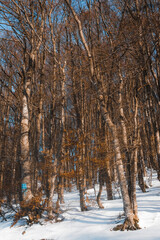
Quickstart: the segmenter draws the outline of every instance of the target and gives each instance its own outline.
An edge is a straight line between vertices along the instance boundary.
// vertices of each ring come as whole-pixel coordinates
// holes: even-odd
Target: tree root
[[[81,211],[88,211],[88,210],[87,206],[83,206],[83,208],[81,208]]]
[[[134,218],[134,223],[133,223],[127,218],[126,218],[123,224],[118,225],[111,230],[116,231],[120,231],[118,230],[123,231],[127,230],[128,232],[128,230],[132,231],[137,230],[142,228],[139,227],[138,220],[137,218]]]
[[[104,207],[101,202],[98,202],[98,205],[100,209],[104,209]]]

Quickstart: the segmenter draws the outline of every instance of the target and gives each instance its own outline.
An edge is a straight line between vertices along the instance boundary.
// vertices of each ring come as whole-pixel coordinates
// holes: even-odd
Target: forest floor
[[[7,221],[0,222],[0,240],[71,240],[124,240],[122,239],[131,240],[137,240],[141,239],[150,240],[160,240],[160,183],[157,179],[155,174],[152,175],[152,187],[148,188],[146,193],[142,193],[137,185],[137,197],[140,223],[141,230],[133,231],[112,231],[112,228],[124,221],[122,201],[117,190],[115,193],[115,200],[109,201],[107,200],[105,186],[101,197],[104,209],[99,209],[96,203],[94,189],[89,189],[86,195],[87,203],[89,207],[89,211],[83,212],[80,211],[79,202],[79,194],[77,190],[73,191],[70,193],[65,193],[65,203],[61,207],[64,211],[63,215],[64,221],[57,223],[47,222],[43,222],[43,225],[37,224],[26,227],[22,222],[18,222],[14,227],[10,228],[13,221],[12,217]],[[98,192],[98,185],[95,190]]]

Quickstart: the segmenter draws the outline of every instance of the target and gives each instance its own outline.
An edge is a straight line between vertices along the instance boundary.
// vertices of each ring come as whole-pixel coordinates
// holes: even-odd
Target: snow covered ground
[[[147,190],[149,191],[143,194],[137,186],[137,196],[139,213],[140,223],[141,230],[124,232],[118,231],[112,231],[112,228],[123,221],[123,217],[121,216],[123,212],[122,204],[122,200],[120,199],[109,201],[106,200],[106,194],[105,187],[102,196],[102,202],[104,206],[104,209],[99,209],[95,201],[95,196],[93,188],[87,191],[87,196],[89,200],[88,204],[90,205],[90,211],[84,212],[80,212],[79,201],[79,195],[77,191],[73,191],[72,193],[65,193],[65,203],[62,207],[67,210],[62,214],[65,218],[64,222],[57,223],[45,222],[43,226],[36,224],[30,227],[21,226],[18,224],[11,228],[12,220],[5,222],[0,222],[0,240],[70,240],[125,240],[137,240],[141,239],[150,240],[160,240],[160,182],[156,179],[156,175],[153,175],[152,187]],[[21,234],[24,232],[25,230],[25,234]]]

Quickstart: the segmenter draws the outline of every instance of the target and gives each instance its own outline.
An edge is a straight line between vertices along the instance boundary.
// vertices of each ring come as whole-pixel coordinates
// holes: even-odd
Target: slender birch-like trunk
[[[29,138],[29,113],[28,100],[30,96],[30,80],[28,80],[25,84],[23,92],[22,103],[22,110],[21,129],[21,167],[22,171],[21,175],[22,179],[21,183],[22,197],[25,202],[26,200],[26,202],[31,200],[33,196],[31,188],[31,159],[30,155]]]
[[[55,97],[56,81],[56,41],[54,37],[53,28],[51,19],[51,15],[53,10],[53,6],[50,10],[49,8],[48,17],[51,34],[51,38],[53,46],[53,78],[52,83],[53,81],[53,87],[52,85],[54,92],[53,91],[52,101],[50,115],[51,126],[50,129],[50,149],[51,159],[53,156],[53,143],[52,145],[53,129],[54,121],[53,116],[53,112],[55,108],[55,101],[56,95]],[[54,163],[51,163],[52,169],[49,174],[48,179],[48,188],[49,186],[48,193],[48,215],[49,219],[53,219],[55,216],[53,212],[53,199],[55,187],[57,175],[57,168],[58,158],[57,160],[58,155],[56,152],[55,156]],[[58,152],[59,154],[59,151]]]
[[[120,117],[120,121],[122,129],[123,139],[124,146],[125,148],[126,164],[127,165],[126,170],[126,176],[128,184],[128,192],[131,199],[131,169],[130,169],[131,167],[130,156],[128,148],[127,130],[127,128],[126,127],[124,111],[122,101],[122,93],[123,87],[124,87],[122,74],[121,73],[119,68],[119,74],[120,82],[118,98],[119,105]]]
[[[138,155],[138,151],[139,137],[138,122],[137,118],[138,112],[138,101],[136,97],[135,98],[134,115],[134,133],[133,148],[134,150],[132,158],[131,167],[132,171],[131,178],[131,202],[133,211],[135,218],[138,222],[138,209],[136,195],[136,183],[137,169]]]
[[[62,161],[63,158],[65,154],[64,146],[65,142],[64,134],[65,120],[65,63],[62,69],[62,75],[63,73],[61,84],[61,95],[62,99],[61,104],[61,123],[62,139],[61,152],[59,158],[59,174],[58,179],[59,177],[58,186],[58,195],[57,203],[58,207],[59,205],[64,203],[64,176],[63,178],[62,174],[64,170],[64,160]]]
[[[158,174],[158,178],[160,181],[160,134],[158,129],[157,128],[156,135],[157,149],[157,156],[159,168]]]
[[[105,121],[111,130],[113,135],[114,142],[114,146],[115,152],[116,162],[118,177],[120,185],[122,195],[124,210],[126,218],[129,222],[129,224],[132,228],[134,225],[134,218],[131,206],[130,199],[128,193],[128,191],[126,179],[124,171],[124,168],[121,155],[119,140],[118,138],[116,126],[115,125],[110,118],[109,114],[106,109],[105,105],[102,99],[103,98],[100,98],[101,106],[101,110]]]

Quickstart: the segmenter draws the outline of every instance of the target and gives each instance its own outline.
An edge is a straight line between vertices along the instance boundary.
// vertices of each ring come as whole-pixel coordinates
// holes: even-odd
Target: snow
[[[101,198],[105,209],[99,209],[95,201],[95,195],[93,189],[88,190],[86,194],[89,200],[88,204],[90,210],[86,212],[81,212],[79,205],[79,195],[77,190],[70,193],[65,193],[65,204],[61,206],[64,210],[63,216],[66,218],[63,222],[56,223],[50,222],[43,222],[43,225],[35,224],[30,227],[27,227],[18,223],[14,227],[10,228],[13,219],[10,219],[6,222],[0,222],[0,239],[5,240],[43,240],[41,239],[50,240],[119,240],[137,240],[141,239],[150,240],[160,240],[160,230],[159,226],[160,222],[160,182],[156,179],[156,175],[153,173],[152,186],[146,193],[142,193],[140,189],[137,186],[137,197],[141,230],[133,231],[127,231],[123,232],[119,231],[112,231],[112,228],[123,221],[123,208],[121,199],[116,199],[109,202],[106,198],[105,186]]]

